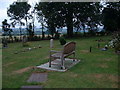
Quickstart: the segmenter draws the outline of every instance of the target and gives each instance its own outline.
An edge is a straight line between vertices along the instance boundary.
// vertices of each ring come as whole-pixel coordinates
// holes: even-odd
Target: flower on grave
[[[118,39],[114,39],[109,42],[109,47],[114,48],[116,44],[117,40]]]
[[[27,48],[30,50],[31,50],[31,48]]]
[[[109,43],[109,47],[113,48],[114,47],[112,39]]]
[[[105,47],[108,47],[108,45],[105,45]]]

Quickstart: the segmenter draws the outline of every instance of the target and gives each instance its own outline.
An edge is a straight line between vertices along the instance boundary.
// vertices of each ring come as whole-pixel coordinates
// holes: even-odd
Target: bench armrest
[[[61,53],[61,51],[51,50],[50,51],[50,52],[59,53]]]

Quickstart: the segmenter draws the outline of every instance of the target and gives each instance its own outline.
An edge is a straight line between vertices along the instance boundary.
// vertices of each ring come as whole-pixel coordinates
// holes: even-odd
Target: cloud
[[[0,8],[0,27],[2,23],[2,22],[4,19],[8,19],[9,22],[9,19],[7,15],[7,9],[9,6],[11,4],[15,1],[17,0],[0,0],[0,5],[1,3]]]
[[[3,20],[8,18],[7,15],[7,10],[5,9],[0,9],[0,14],[1,12],[0,17],[0,27],[1,25]]]
[[[1,2],[0,8],[5,8],[9,7],[9,4],[11,4],[15,1],[17,0],[0,0],[0,4]]]
[[[2,21],[5,19],[9,20],[8,21],[8,24],[10,22],[9,17],[7,15],[7,9],[11,3],[12,4],[14,1],[18,1],[16,0],[0,0],[0,5],[1,3],[0,8],[0,27],[2,25]],[[39,0],[28,0],[28,3],[32,6],[33,6],[37,3],[35,2],[39,2]],[[36,20],[35,22],[36,26],[39,26]]]
[[[7,10],[5,9],[0,9],[1,14],[0,15],[1,19],[0,17],[1,20],[3,17],[7,17]]]

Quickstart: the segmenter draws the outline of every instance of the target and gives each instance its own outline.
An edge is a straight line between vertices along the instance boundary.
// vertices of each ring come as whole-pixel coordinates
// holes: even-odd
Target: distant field
[[[46,88],[117,88],[118,86],[118,55],[114,53],[114,49],[112,48],[110,48],[106,51],[101,51],[101,50],[97,48],[97,44],[98,44],[96,40],[101,39],[105,40],[99,44],[102,49],[106,43],[107,44],[109,39],[111,39],[111,37],[109,36],[103,36],[99,37],[91,37],[67,39],[67,42],[71,41],[75,41],[77,43],[76,52],[76,58],[81,60],[82,61],[67,71],[65,72],[56,72],[48,71],[40,69],[36,70],[39,71],[40,72],[46,71],[48,74],[48,79],[46,82],[42,83],[28,83],[26,82],[29,77],[32,73],[36,71],[32,69],[26,71],[21,73],[17,73],[15,72],[25,68],[42,64],[49,61],[49,40],[39,41],[29,42],[30,47],[41,45],[42,48],[32,50],[28,52],[24,52],[16,54],[13,54],[17,51],[20,51],[27,47],[22,47],[22,43],[12,43],[8,44],[8,48],[3,49],[2,62],[3,62],[2,67],[3,72],[3,76],[2,78],[3,80],[2,85],[3,83],[3,88],[20,88],[21,86],[28,85],[42,85]],[[61,48],[62,46],[60,45],[58,40],[54,40],[54,44],[55,48]],[[91,54],[89,51],[89,47],[92,46],[92,50]]]

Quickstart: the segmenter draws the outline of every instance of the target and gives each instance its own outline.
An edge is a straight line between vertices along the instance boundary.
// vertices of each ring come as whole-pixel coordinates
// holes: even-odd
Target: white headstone
[[[50,48],[53,48],[53,39],[50,39]]]

